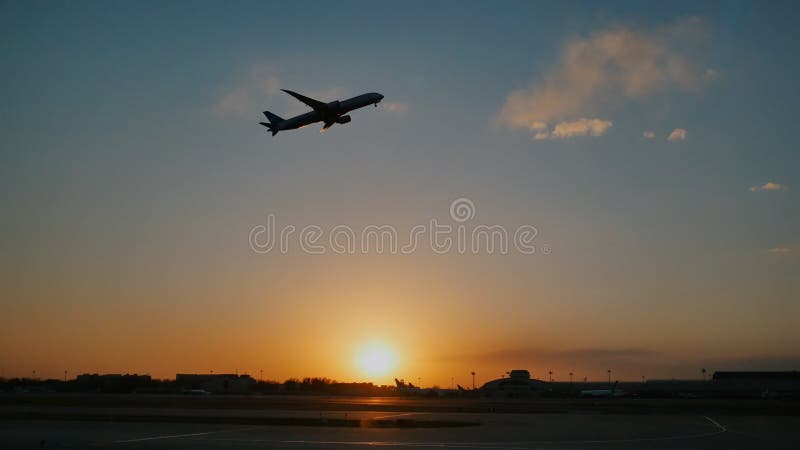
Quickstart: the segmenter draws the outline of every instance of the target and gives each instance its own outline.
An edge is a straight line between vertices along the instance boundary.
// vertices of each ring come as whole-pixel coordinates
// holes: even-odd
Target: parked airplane
[[[399,380],[395,377],[396,388],[397,392],[407,395],[412,395],[428,397],[434,397],[457,396],[460,390],[450,389],[444,389],[435,387],[431,388],[422,388],[414,385],[410,382],[407,383],[403,380]]]
[[[626,395],[625,391],[621,389],[617,389],[618,382],[615,382],[611,388],[612,389],[603,389],[581,390],[579,395],[582,397],[607,397],[622,397]]]
[[[351,122],[351,118],[347,113],[353,110],[372,104],[376,105],[385,97],[378,93],[367,93],[342,101],[338,100],[326,103],[310,98],[289,90],[282,90],[313,109],[313,111],[287,119],[282,118],[268,111],[262,112],[270,122],[258,122],[268,128],[274,137],[279,131],[296,129],[320,121],[325,124],[321,130],[323,133],[335,123],[344,124]]]
[[[395,381],[397,390],[403,392],[416,392],[420,391],[420,388],[415,386],[410,382],[407,383],[403,380],[399,380],[396,378],[393,380]]]

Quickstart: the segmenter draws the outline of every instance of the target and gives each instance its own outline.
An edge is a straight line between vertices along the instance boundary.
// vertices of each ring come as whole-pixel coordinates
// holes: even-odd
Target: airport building
[[[509,376],[487,382],[480,389],[487,395],[516,396],[527,396],[540,393],[545,390],[547,383],[537,379],[532,379],[529,370],[517,369],[508,372]]]
[[[249,392],[256,384],[255,379],[248,375],[226,374],[176,374],[176,384],[183,390],[189,392],[226,393],[235,393],[240,394]]]

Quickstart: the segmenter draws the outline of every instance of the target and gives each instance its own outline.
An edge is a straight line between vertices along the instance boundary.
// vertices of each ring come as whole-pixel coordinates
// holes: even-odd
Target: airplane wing
[[[326,103],[310,98],[289,90],[280,89],[290,95],[301,102],[307,105],[316,111],[323,110],[325,109]]]

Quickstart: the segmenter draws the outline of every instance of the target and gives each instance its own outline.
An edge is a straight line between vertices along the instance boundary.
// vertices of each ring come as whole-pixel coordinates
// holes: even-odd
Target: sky
[[[4,2],[0,3],[0,250],[0,376],[60,377],[67,372],[142,373],[171,378],[175,373],[242,372],[277,380],[309,376],[389,384],[394,376],[433,385],[470,384],[473,370],[480,384],[513,369],[528,369],[536,377],[605,379],[610,368],[618,379],[699,378],[701,369],[800,369],[800,181],[795,120],[800,117],[798,8],[792,3],[706,2],[443,2],[301,4],[261,2]],[[480,226],[535,229],[534,252],[438,251],[424,238],[414,251],[337,251],[323,238],[325,254],[310,254],[297,237],[303,228],[316,226],[328,238],[339,225],[359,236],[370,226],[391,226],[403,244],[415,226],[432,222],[469,232]],[[319,134],[320,124],[272,136],[259,124],[265,109],[286,118],[308,109],[279,89],[284,87],[327,102],[375,91],[386,97],[379,105],[351,112],[352,122]],[[279,231],[294,226],[287,250],[260,248],[271,215]],[[364,348],[382,348],[389,367],[371,374],[358,359]]]

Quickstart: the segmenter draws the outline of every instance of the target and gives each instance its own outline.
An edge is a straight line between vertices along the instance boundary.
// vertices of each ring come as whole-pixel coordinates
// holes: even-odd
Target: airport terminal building
[[[515,395],[524,396],[537,395],[546,389],[547,383],[537,379],[532,379],[529,370],[516,369],[508,372],[509,376],[487,382],[480,389],[486,395],[515,396]]]

